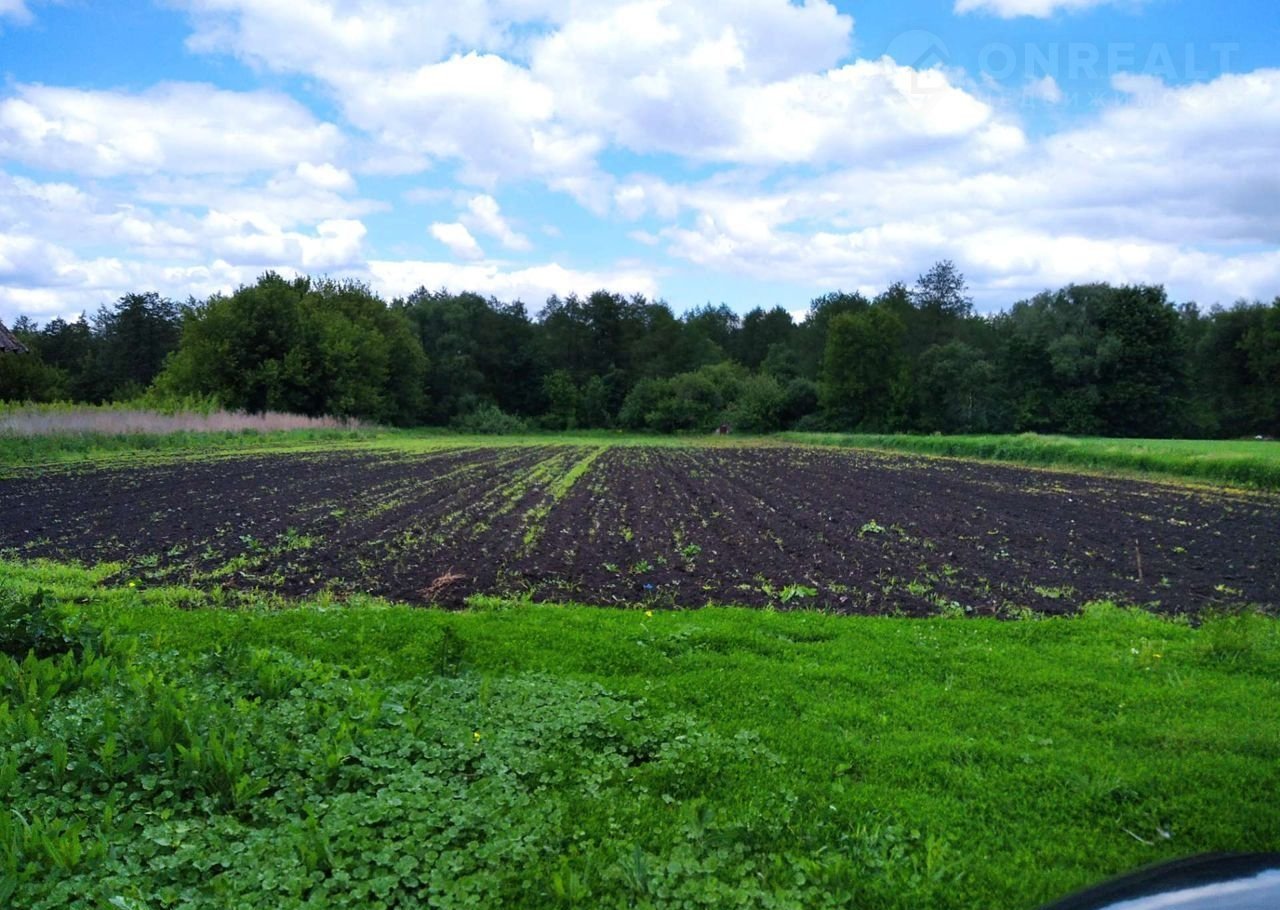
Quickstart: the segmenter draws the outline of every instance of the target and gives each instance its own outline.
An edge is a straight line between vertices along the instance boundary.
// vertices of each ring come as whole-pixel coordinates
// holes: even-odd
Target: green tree
[[[1259,308],[1258,317],[1242,338],[1240,346],[1245,356],[1248,369],[1253,384],[1255,421],[1256,432],[1280,437],[1280,296],[1265,310]]]
[[[863,312],[870,308],[871,302],[858,292],[850,293],[838,291],[815,298],[811,301],[806,319],[798,328],[795,336],[794,345],[799,361],[800,375],[810,378],[817,378],[821,371],[831,322],[840,315]]]
[[[819,390],[822,407],[835,422],[851,428],[886,429],[895,411],[905,362],[900,348],[905,330],[900,319],[887,309],[876,307],[857,313],[845,313],[832,319],[828,333]]]
[[[352,282],[288,280],[269,272],[254,285],[243,287],[229,297],[217,296],[187,312],[180,345],[157,385],[165,392],[213,396],[227,407],[254,412],[279,410],[306,414],[351,417],[408,425],[422,419],[426,359],[403,314],[389,309],[365,286]]]
[[[715,360],[724,360],[732,353],[741,325],[740,317],[727,305],[723,303],[714,307],[709,304],[690,310],[685,316],[683,321],[689,336],[697,342],[712,346],[716,352]]]
[[[91,329],[93,341],[85,356],[76,350],[80,326],[58,326],[59,358],[81,356],[80,369],[74,385],[79,396],[94,402],[132,398],[141,394],[159,374],[168,356],[177,348],[181,331],[181,311],[172,301],[151,292],[124,295],[112,308],[102,307],[93,319]]]
[[[592,376],[582,388],[578,403],[578,422],[580,426],[588,428],[606,428],[612,424],[611,405],[611,394],[609,386],[604,379],[598,376]]]
[[[978,350],[960,341],[951,341],[945,345],[935,346],[925,351],[915,372],[915,388],[918,404],[919,428],[927,432],[964,433],[985,433],[998,429],[998,386],[996,369]]]
[[[1176,434],[1183,425],[1186,402],[1184,351],[1182,347],[1178,312],[1170,303],[1162,287],[1136,286],[1109,289],[1095,298],[1092,316],[1101,334],[1097,355],[1100,398],[1099,414],[1107,434],[1119,436],[1166,436]]]
[[[577,415],[580,398],[579,390],[570,373],[566,370],[555,370],[547,376],[544,382],[544,393],[548,403],[548,409],[544,418],[545,424],[554,429],[574,429],[577,425]]]
[[[540,414],[544,406],[542,382],[546,372],[535,329],[522,303],[504,303],[472,293],[454,294],[420,288],[403,301],[394,301],[391,308],[403,313],[428,361],[425,381],[428,403],[425,420],[442,426],[458,415],[470,413],[482,402],[496,403],[505,412],[526,416]]]
[[[1016,303],[1009,312],[996,320],[996,330],[1002,342],[998,368],[1011,409],[1012,428],[1018,431],[1059,432],[1083,435],[1101,433],[1103,426],[1098,413],[1100,398],[1097,351],[1102,334],[1090,315],[1095,300],[1109,291],[1107,285],[1072,286],[1053,293],[1043,293],[1030,300]]]
[[[779,305],[767,311],[759,307],[752,310],[744,317],[732,343],[732,352],[736,361],[750,370],[758,370],[773,349],[788,349],[793,338],[796,328],[790,313]]]
[[[814,381],[801,377],[789,380],[784,389],[783,401],[780,417],[782,428],[791,428],[804,418],[816,413],[819,408],[819,386]]]
[[[44,362],[34,349],[27,353],[19,354],[5,353],[0,355],[0,401],[25,402],[50,402],[60,400],[66,397],[68,385],[68,377],[65,371]],[[27,341],[19,337],[25,345]]]
[[[963,318],[972,314],[974,301],[968,294],[967,280],[952,261],[946,260],[937,263],[927,272],[919,277],[911,295],[911,301],[916,308],[927,313],[934,313],[951,318]]]
[[[619,413],[619,421],[623,427],[661,432],[693,431],[710,432],[726,417],[728,410],[738,399],[747,377],[740,367],[730,364],[717,364],[665,379],[645,379],[636,384],[629,393]]]

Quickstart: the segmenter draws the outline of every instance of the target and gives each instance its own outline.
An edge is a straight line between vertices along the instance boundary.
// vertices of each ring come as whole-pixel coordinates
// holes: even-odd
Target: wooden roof
[[[0,353],[27,353],[27,348],[12,335],[2,322],[0,324]]]

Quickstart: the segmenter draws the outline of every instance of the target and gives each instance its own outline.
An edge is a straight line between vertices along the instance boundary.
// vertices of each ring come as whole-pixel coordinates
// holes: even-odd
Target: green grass
[[[219,594],[101,587],[112,569],[0,563],[0,592],[19,605],[39,587],[106,634],[105,655],[0,661],[0,843],[0,904],[26,907],[435,906],[1027,908],[1109,875],[1159,859],[1212,850],[1277,850],[1280,841],[1280,622],[1255,615],[1214,618],[1199,628],[1101,605],[1072,620],[1019,621],[874,619],[719,609],[680,613],[561,608],[481,599],[465,614],[414,610],[377,603],[314,603],[295,609],[210,609]]]
[[[121,461],[134,464],[144,460],[169,460],[225,454],[262,453],[340,448],[355,445],[368,445],[380,435],[379,431],[357,430],[297,430],[261,433],[254,431],[208,432],[181,432],[161,434],[117,434],[83,433],[36,436],[17,436],[0,433],[0,470],[84,463],[100,464]]]
[[[786,433],[781,438],[800,443],[878,449],[936,455],[987,459],[1041,466],[1065,466],[1092,470],[1119,471],[1169,476],[1265,489],[1280,489],[1280,443],[1247,440],[1239,441],[1157,440],[1046,436],[1027,434],[1012,436],[934,436]]]

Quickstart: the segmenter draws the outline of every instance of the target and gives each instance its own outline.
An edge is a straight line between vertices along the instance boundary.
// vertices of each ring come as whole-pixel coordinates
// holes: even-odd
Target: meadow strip
[[[976,458],[1032,465],[1063,466],[1095,470],[1162,475],[1270,490],[1280,490],[1280,444],[1273,441],[1251,441],[1137,440],[1028,435],[1004,436],[933,436],[814,433],[782,433],[779,438],[802,444],[875,449],[953,457]]]

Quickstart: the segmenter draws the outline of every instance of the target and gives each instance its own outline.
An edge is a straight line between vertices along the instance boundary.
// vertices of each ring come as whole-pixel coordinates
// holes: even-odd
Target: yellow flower
[[[482,736],[481,732],[477,731],[473,731],[473,737],[474,741],[478,743],[481,740]]]
[[[652,610],[647,610],[644,615],[650,618],[654,615]]]

